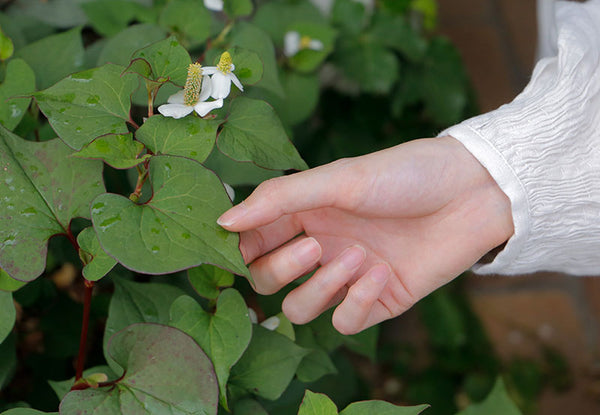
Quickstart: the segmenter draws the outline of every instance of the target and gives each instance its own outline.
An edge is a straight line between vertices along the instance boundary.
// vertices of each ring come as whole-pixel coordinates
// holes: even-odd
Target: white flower
[[[237,77],[232,72],[235,68],[230,54],[226,51],[221,56],[217,66],[207,67],[203,68],[204,72],[203,73],[207,75],[211,75],[211,91],[210,96],[215,99],[224,99],[229,95],[232,81],[240,91],[243,91],[243,87]]]
[[[287,57],[291,57],[297,54],[300,50],[308,49],[318,51],[324,48],[323,42],[317,39],[313,39],[308,36],[302,36],[296,31],[288,31],[284,37],[284,53]]]
[[[279,326],[280,325],[280,321],[279,317],[275,316],[273,316],[266,319],[262,322],[261,321],[260,325],[267,329],[272,331],[276,330]]]
[[[203,69],[199,63],[191,63],[188,68],[188,77],[184,89],[169,97],[166,104],[159,106],[158,110],[163,116],[170,117],[177,119],[184,117],[194,111],[202,117],[206,116],[211,110],[223,107],[223,99],[205,102],[210,97],[212,89],[210,76],[203,74]]]
[[[222,11],[223,9],[223,0],[204,0],[204,4],[207,9],[214,11]]]
[[[249,318],[252,323],[257,324],[258,322],[257,315],[255,311],[252,308],[248,307],[248,314]]]

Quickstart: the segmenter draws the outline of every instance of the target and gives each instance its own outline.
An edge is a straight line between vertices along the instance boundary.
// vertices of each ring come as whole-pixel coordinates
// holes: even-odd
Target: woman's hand
[[[221,216],[218,223],[230,231],[241,232],[241,251],[254,279],[256,292],[271,295],[287,284],[316,268],[314,275],[287,295],[282,306],[287,317],[296,324],[305,324],[327,309],[339,303],[333,315],[333,326],[343,334],[352,334],[404,312],[417,301],[469,268],[487,252],[506,241],[513,233],[510,202],[481,164],[454,138],[445,137],[417,140],[361,157],[340,160],[317,168],[264,182],[244,201]]]

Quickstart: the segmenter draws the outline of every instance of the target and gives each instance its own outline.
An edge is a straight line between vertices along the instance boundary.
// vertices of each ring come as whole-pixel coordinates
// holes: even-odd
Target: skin
[[[469,268],[490,250],[506,241],[513,233],[510,201],[482,165],[453,137],[417,140],[360,157],[339,160],[317,168],[264,182],[244,201],[222,215],[218,223],[229,231],[241,232],[240,248],[255,282],[255,290],[261,294],[271,294],[316,268],[315,274],[288,294],[282,304],[283,312],[295,324],[307,323],[332,306],[337,305],[333,315],[333,326],[343,334],[354,334],[382,321],[400,315],[419,300]]]

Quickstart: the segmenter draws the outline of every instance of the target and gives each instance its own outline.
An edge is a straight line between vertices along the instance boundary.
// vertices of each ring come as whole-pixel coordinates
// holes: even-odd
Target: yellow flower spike
[[[225,74],[227,74],[231,73],[232,68],[233,64],[232,59],[230,53],[226,51],[227,52],[223,52],[221,56],[218,64],[217,67],[219,71]]]
[[[188,68],[188,74],[184,89],[184,104],[189,106],[193,106],[198,102],[202,84],[202,73],[203,75],[202,65],[198,63],[191,63]]]
[[[301,49],[306,49],[310,48],[312,39],[309,36],[305,35],[301,37],[299,47]]]

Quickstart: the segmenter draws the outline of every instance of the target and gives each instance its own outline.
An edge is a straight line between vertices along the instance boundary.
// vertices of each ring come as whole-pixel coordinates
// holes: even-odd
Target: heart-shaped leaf
[[[319,393],[314,393],[307,389],[299,409],[298,415],[337,415],[338,411],[336,406],[332,400],[326,395]]]
[[[22,281],[16,280],[9,276],[4,270],[0,269],[0,290],[4,291],[13,292],[17,290],[26,284],[26,283]]]
[[[293,169],[302,170],[308,167],[302,159],[288,137],[280,121],[272,107],[264,101],[239,97],[232,102],[230,113],[224,126],[218,137],[218,146],[220,151],[232,158],[239,161],[251,161],[262,167],[273,169]]]
[[[124,374],[113,386],[74,391],[67,394],[60,405],[60,413],[66,415],[86,413],[113,414],[155,414],[190,415],[195,414],[217,415],[218,389],[216,377],[210,360],[192,338],[176,328],[154,324],[134,324],[116,334],[110,341],[109,352],[113,359],[123,368]]]
[[[220,288],[229,287],[233,285],[234,281],[234,275],[226,270],[207,264],[202,265],[188,270],[188,277],[191,284],[198,294],[204,298],[213,299],[217,299],[220,293]]]
[[[191,62],[191,58],[185,49],[174,36],[169,37],[142,49],[138,50],[133,56],[134,61],[139,60],[145,61],[151,67],[151,73],[148,78],[154,81],[161,80],[161,82],[170,81],[178,85],[183,86],[186,80],[188,67]],[[141,75],[145,77],[143,72],[136,71]]]
[[[98,159],[102,160],[109,165],[117,169],[129,169],[147,160],[152,155],[146,154],[139,157],[144,148],[143,144],[137,141],[133,140],[133,134],[108,134],[97,138],[85,146],[78,152],[72,155],[75,157],[81,158]]]
[[[58,413],[56,412],[50,413],[44,412],[29,408],[13,408],[1,413],[1,415],[58,415]]]
[[[184,158],[168,156],[155,156],[149,162],[150,178],[154,192],[150,201],[139,206],[123,196],[112,194],[104,194],[95,199],[92,205],[92,220],[102,246],[106,252],[128,268],[140,272],[151,274],[169,273],[206,263],[218,265],[241,275],[249,275],[238,248],[239,238],[237,234],[228,232],[216,224],[217,218],[232,205],[224,187],[216,175],[197,162]]]
[[[181,289],[171,285],[152,283],[138,283],[121,279],[115,279],[115,291],[111,299],[104,337],[104,354],[108,357],[108,341],[112,335],[130,325],[136,323],[152,323],[167,324],[169,320],[169,312],[171,305],[176,299],[185,294]],[[108,358],[107,360],[112,370],[117,372],[118,368],[112,359]]]
[[[6,67],[6,75],[4,81],[0,87],[0,101],[3,105],[0,105],[0,123],[8,129],[12,131],[19,123],[24,115],[32,99],[28,98],[18,97],[24,95],[31,94],[35,89],[35,76],[32,70],[25,61],[18,59],[14,59],[9,61]]]
[[[247,307],[241,295],[235,289],[226,289],[218,298],[215,314],[208,314],[193,298],[186,296],[180,297],[171,306],[171,320],[170,325],[180,329],[191,336],[209,356],[215,368],[220,390],[220,400],[223,407],[228,408],[227,402],[226,387],[231,368],[240,358],[248,346],[252,335],[252,324],[249,319]]]
[[[31,67],[35,73],[36,82],[39,89],[47,88],[66,76],[72,73],[83,69],[84,55],[84,50],[81,35],[81,28],[75,28],[68,31],[47,37],[28,45],[16,52],[16,56],[25,60]]]
[[[521,415],[521,412],[513,401],[509,397],[502,378],[498,378],[492,390],[484,401],[469,406],[457,415]]]
[[[103,251],[92,226],[81,231],[77,237],[77,241],[81,250],[87,255],[84,267],[82,272],[84,277],[90,281],[96,281],[100,279],[110,272],[117,262]]]
[[[149,118],[144,123],[136,132],[136,138],[155,154],[173,155],[185,157],[195,160],[199,162],[204,162],[212,150],[216,139],[217,128],[219,123],[214,120],[205,120],[194,116],[181,119],[175,119],[157,115]]]
[[[12,293],[3,291],[0,291],[0,342],[1,344],[10,333],[14,325],[16,316],[16,311],[14,306],[13,301]]]
[[[233,368],[230,375],[230,382],[255,394],[270,400],[278,399],[288,386],[293,377],[300,362],[308,351],[298,346],[287,337],[278,333],[266,329],[259,325],[253,325],[253,336],[248,348],[240,360]]]
[[[81,6],[95,31],[100,34],[107,37],[115,35],[126,28],[132,20],[143,21],[150,21],[152,18],[153,11],[138,2],[129,0],[93,0],[95,1],[84,2]]]
[[[353,403],[347,406],[344,410],[340,412],[340,415],[360,415],[367,414],[390,415],[419,415],[429,407],[429,405],[423,405],[407,407],[400,407],[384,401],[363,401]]]
[[[190,43],[194,45],[205,41],[210,34],[211,28],[211,18],[210,13],[201,2],[193,0],[171,0],[164,8],[159,18],[159,24],[174,33],[181,35]]]
[[[129,65],[133,55],[136,51],[164,39],[166,35],[164,30],[155,24],[135,24],[121,31],[114,36],[108,39],[98,57],[97,65],[103,65],[107,63],[111,63],[125,66]]]
[[[131,74],[122,74],[124,67],[108,64],[101,67],[80,72],[70,76],[51,87],[34,95],[42,112],[46,115],[52,127],[61,139],[71,147],[78,150],[90,142],[95,138],[107,134],[126,134],[128,130],[125,122],[130,119],[131,94],[137,86],[137,78]]]
[[[25,141],[0,126],[0,208],[0,266],[13,278],[23,281],[31,281],[43,272],[45,265],[48,239],[56,234],[67,233],[72,218],[79,217],[89,218],[89,204],[92,199],[105,191],[102,179],[102,163],[98,161],[73,159],[66,163],[65,161],[73,152],[58,139],[40,143]]]

